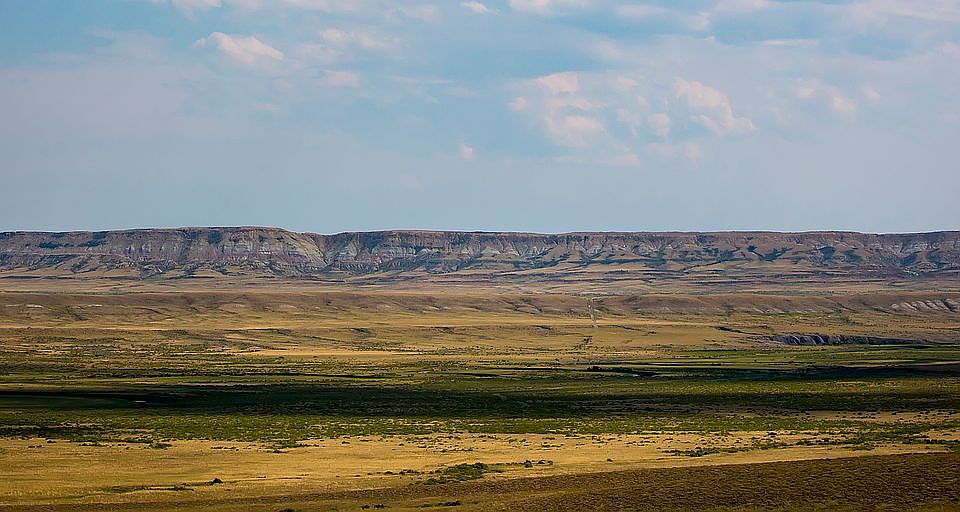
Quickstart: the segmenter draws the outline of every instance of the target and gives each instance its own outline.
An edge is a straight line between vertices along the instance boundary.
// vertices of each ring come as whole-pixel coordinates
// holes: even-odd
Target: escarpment
[[[785,272],[831,272],[878,276],[956,274],[960,269],[960,232],[889,234],[867,234],[851,232],[727,232],[705,233],[667,232],[533,234],[505,232],[406,231],[357,232],[328,235],[292,232],[275,228],[241,227],[233,228],[194,228],[58,233],[34,232],[0,232],[0,269],[63,275],[97,272],[127,272],[142,276],[157,276],[172,272],[179,276],[189,276],[208,271],[221,274],[256,273],[290,277],[329,276],[360,276],[378,273],[444,274],[477,272],[518,273],[548,277],[573,270],[603,268],[611,273],[677,275],[693,273],[718,274],[730,269],[745,269],[774,278]],[[925,306],[904,304],[904,308]],[[956,304],[943,304],[950,310]]]

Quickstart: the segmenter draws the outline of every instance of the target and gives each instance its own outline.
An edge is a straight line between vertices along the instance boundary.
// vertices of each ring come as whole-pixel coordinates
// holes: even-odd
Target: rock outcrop
[[[926,343],[919,340],[900,338],[854,335],[799,334],[790,334],[788,335],[775,335],[767,337],[768,340],[795,346],[824,346],[847,345],[913,345]]]
[[[326,235],[292,232],[274,228],[195,228],[59,233],[25,232],[0,232],[0,270],[72,274],[119,271],[144,277],[173,273],[181,277],[207,273],[260,273],[292,277],[321,276],[352,276],[379,273],[420,273],[437,274],[478,271],[504,273],[530,272],[546,274],[605,265],[610,272],[721,273],[728,268],[748,268],[769,276],[800,271],[889,276],[960,273],[960,232],[893,234],[866,234],[850,232],[583,233],[549,234],[472,232],[389,231]],[[932,306],[904,304],[904,309]],[[953,310],[955,303],[936,305]]]

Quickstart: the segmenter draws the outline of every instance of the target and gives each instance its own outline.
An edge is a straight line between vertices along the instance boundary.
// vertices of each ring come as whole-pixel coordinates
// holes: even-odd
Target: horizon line
[[[124,233],[148,231],[229,230],[277,230],[289,233],[328,236],[335,236],[355,234],[404,233],[430,233],[485,234],[505,234],[547,236],[559,236],[585,234],[606,234],[610,235],[627,234],[722,234],[745,233],[772,234],[822,234],[835,233],[869,235],[918,235],[960,233],[960,229],[944,229],[913,231],[900,231],[880,232],[845,229],[778,230],[772,229],[731,229],[709,230],[582,230],[549,232],[541,231],[492,230],[480,229],[417,229],[399,228],[351,230],[323,233],[319,231],[303,231],[274,226],[258,225],[210,226],[192,226],[162,227],[147,227],[89,230],[28,230],[21,229],[0,231],[0,234],[47,234]]]

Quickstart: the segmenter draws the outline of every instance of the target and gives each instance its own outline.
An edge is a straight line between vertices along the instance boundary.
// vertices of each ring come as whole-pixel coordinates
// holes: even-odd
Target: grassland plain
[[[0,505],[13,510],[191,510],[350,510],[381,505],[392,509],[563,510],[565,505],[601,510],[685,510],[705,501],[718,510],[871,510],[884,509],[956,510],[960,435],[960,314],[942,308],[902,307],[953,299],[954,291],[883,288],[814,294],[810,290],[761,294],[725,290],[703,295],[598,295],[505,292],[494,288],[403,290],[246,286],[242,291],[137,284],[131,288],[66,286],[25,290],[21,282],[0,293]]]

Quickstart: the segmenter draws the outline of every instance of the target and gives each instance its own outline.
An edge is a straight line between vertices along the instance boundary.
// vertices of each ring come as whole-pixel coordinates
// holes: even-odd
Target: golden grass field
[[[953,282],[901,287],[894,283],[820,288],[813,284],[758,291],[726,289],[606,293],[471,286],[380,287],[292,282],[143,282],[11,280],[0,282],[0,510],[360,510],[380,508],[398,510],[960,510],[960,314],[939,306],[960,299]],[[777,335],[832,335],[843,343],[819,346],[788,345]]]

